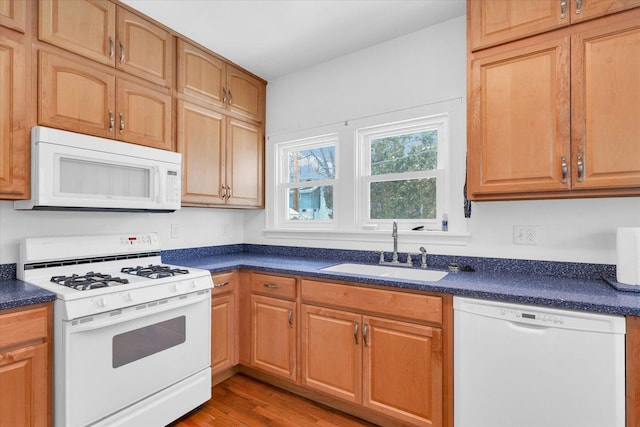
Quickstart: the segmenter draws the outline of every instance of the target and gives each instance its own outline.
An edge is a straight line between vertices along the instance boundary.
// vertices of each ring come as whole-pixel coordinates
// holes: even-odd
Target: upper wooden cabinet
[[[637,70],[640,65],[640,9],[635,9],[470,54],[469,65],[468,146],[468,195],[473,200],[525,199],[535,198],[640,195],[640,145],[636,142],[640,127],[636,113],[640,108],[640,87],[637,83]]]
[[[504,43],[555,29],[631,8],[640,6],[640,0],[537,0],[533,1],[511,0],[467,0],[469,45],[472,51]]]
[[[27,1],[23,0],[0,0],[0,25],[23,33],[26,31],[27,23]]]
[[[135,14],[106,0],[77,0],[73,1],[55,0],[39,1],[38,37],[41,40],[107,65],[113,66],[124,71],[163,86],[171,86],[172,71],[172,37],[170,33]]]
[[[171,110],[172,100],[169,94],[123,78],[118,78],[107,68],[91,62],[68,58],[40,51],[38,59],[38,123],[42,125],[159,148],[170,150],[173,148],[171,128]]]
[[[7,199],[21,199],[29,197],[30,145],[30,136],[27,109],[29,73],[27,58],[28,46],[25,40],[25,36],[15,32],[2,30],[0,34],[0,86],[0,198]]]
[[[265,86],[264,82],[212,55],[199,48],[179,39],[177,45],[177,88],[178,92],[191,96],[216,106],[241,117],[263,122],[265,111]]]
[[[262,127],[251,123],[229,117],[215,110],[182,100],[178,100],[177,135],[177,151],[183,154],[183,190],[182,202],[186,205],[214,205],[244,207],[261,207],[264,202],[263,190],[264,138]]]

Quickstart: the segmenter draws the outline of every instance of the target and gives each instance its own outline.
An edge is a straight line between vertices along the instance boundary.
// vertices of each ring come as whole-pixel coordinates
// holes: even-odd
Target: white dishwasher
[[[597,314],[458,297],[454,297],[454,427],[625,427],[625,317]]]

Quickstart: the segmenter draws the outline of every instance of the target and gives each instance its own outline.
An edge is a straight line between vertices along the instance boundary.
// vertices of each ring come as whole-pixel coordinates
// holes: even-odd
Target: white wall
[[[345,121],[460,97],[466,97],[466,17],[461,17],[269,82],[267,101],[267,137],[319,128]],[[423,244],[433,253],[615,264],[615,230],[617,226],[640,226],[640,197],[627,198],[611,198],[473,203],[472,217],[465,226],[472,234],[467,245],[449,245],[438,239],[424,238]],[[391,237],[373,243],[356,238],[350,241],[332,239],[325,235],[315,238],[264,234],[265,214],[261,211],[245,213],[245,242],[252,243],[359,249],[391,250]],[[463,137],[454,140],[452,168],[455,179],[463,181],[465,168],[466,126],[463,122],[458,130]],[[538,244],[534,246],[513,245],[513,225],[538,225]],[[400,235],[400,251],[417,251],[415,240],[404,244]],[[268,142],[267,151],[273,149]],[[462,210],[462,206],[452,207]]]
[[[172,249],[242,243],[244,239],[243,231],[244,211],[227,209],[184,208],[172,213],[133,213],[111,212],[59,212],[37,211],[17,211],[13,209],[13,202],[4,201],[0,203],[0,264],[18,263],[20,241],[26,237],[41,237],[50,236],[148,232],[159,232],[163,249]],[[180,230],[180,237],[171,238],[171,227],[175,224]],[[227,235],[222,235],[225,228]]]

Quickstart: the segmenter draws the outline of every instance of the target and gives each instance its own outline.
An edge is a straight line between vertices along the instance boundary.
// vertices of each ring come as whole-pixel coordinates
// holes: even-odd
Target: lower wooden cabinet
[[[296,302],[258,295],[251,295],[251,366],[269,373],[292,381],[296,381],[296,356],[297,328],[294,319],[296,315]]]
[[[250,273],[250,322],[251,326],[250,337],[250,366],[268,373],[293,382],[297,381],[297,364],[298,320],[296,278],[257,273]]]
[[[50,304],[36,306],[38,308],[15,309],[0,311],[0,426],[51,426],[51,375],[50,362],[51,346],[49,341],[51,337],[52,308]]]
[[[227,272],[218,274],[212,276],[214,287],[212,291],[211,316],[211,362],[212,376],[215,376],[238,364],[238,317],[237,302],[238,272]]]
[[[405,425],[420,426],[443,426],[443,348],[441,328],[362,314],[362,312],[376,309],[375,304],[368,304],[366,296],[373,296],[380,291],[349,286],[302,280],[302,300],[306,296],[314,300],[314,304],[302,304],[301,359],[301,381],[306,387],[367,408],[400,421]],[[325,291],[324,287],[328,287],[344,301],[346,307],[361,304],[361,312],[346,311],[316,305]],[[336,301],[328,298],[327,305],[334,305]],[[393,305],[393,295],[387,299]]]

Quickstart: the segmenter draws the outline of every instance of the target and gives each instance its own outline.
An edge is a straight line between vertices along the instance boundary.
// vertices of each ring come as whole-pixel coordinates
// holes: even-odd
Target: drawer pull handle
[[[576,3],[576,15],[580,15],[581,14],[582,4],[582,0],[577,0]]]
[[[584,166],[583,155],[578,153],[577,158],[577,172],[578,170],[577,182],[582,182],[584,178]]]
[[[565,183],[567,182],[568,166],[566,159],[566,156],[562,156],[562,181],[560,182]]]
[[[293,310],[294,309],[290,308],[288,314],[288,319],[289,327],[292,328],[293,328]]]
[[[358,345],[359,345],[358,335],[359,327],[359,323],[356,321],[354,324],[354,334],[355,344]]]
[[[280,285],[276,284],[275,284],[266,283],[262,286],[268,289],[276,289],[280,288]]]
[[[225,282],[218,284],[214,284],[214,288],[221,288],[226,286],[229,285],[229,281],[225,281]]]
[[[369,328],[368,323],[365,323],[363,329],[363,338],[364,346],[369,346],[368,337],[368,330]]]
[[[567,0],[562,0],[560,1],[561,11],[561,19],[565,19],[566,17],[567,4]]]

